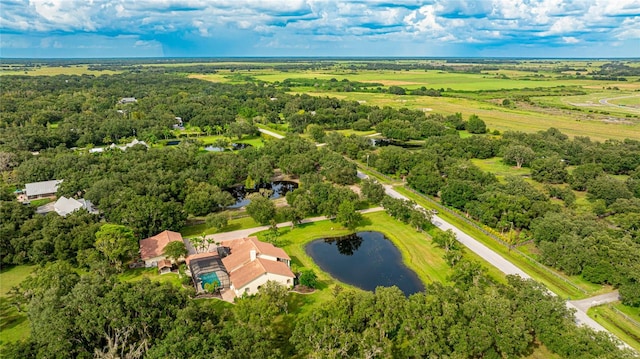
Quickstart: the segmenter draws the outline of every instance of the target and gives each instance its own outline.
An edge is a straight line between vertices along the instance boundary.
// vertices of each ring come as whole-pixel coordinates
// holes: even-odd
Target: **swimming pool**
[[[206,284],[213,284],[216,280],[220,286],[221,282],[216,273],[217,272],[210,272],[208,273],[201,274],[200,273],[199,278],[202,283],[202,285],[203,289]]]

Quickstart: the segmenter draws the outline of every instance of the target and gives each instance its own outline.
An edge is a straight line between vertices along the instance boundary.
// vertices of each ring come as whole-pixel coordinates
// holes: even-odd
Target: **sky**
[[[338,1],[316,0],[0,0],[0,57],[49,58],[164,57],[500,57],[592,58],[640,57],[640,0],[360,0]]]

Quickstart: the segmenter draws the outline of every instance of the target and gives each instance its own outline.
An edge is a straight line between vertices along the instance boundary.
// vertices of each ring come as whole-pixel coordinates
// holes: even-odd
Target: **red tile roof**
[[[275,274],[284,276],[294,278],[295,276],[285,263],[261,259],[259,258],[254,261],[248,263],[242,266],[230,274],[230,279],[237,291],[238,290],[261,276],[267,274]]]
[[[158,261],[157,264],[158,269],[169,268],[173,267],[172,266],[172,264],[170,260],[168,259],[165,259]]]
[[[278,258],[290,260],[290,258],[283,249],[275,247],[272,244],[259,241],[256,236],[223,242],[222,245],[231,248],[231,254],[223,259],[223,263],[229,272],[233,271],[244,264],[250,261],[250,251],[255,250],[258,257],[261,255],[266,255]]]
[[[166,230],[156,235],[142,240],[140,240],[140,252],[142,260],[146,260],[163,255],[164,247],[169,243],[175,241],[183,241],[182,237],[180,233]]]

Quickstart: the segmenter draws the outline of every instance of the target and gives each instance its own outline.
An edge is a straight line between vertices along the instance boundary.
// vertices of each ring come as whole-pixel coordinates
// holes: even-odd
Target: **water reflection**
[[[315,240],[309,243],[305,248],[307,253],[321,269],[340,281],[353,285],[365,290],[373,291],[378,286],[396,286],[408,295],[424,290],[424,285],[418,277],[417,274],[404,265],[400,251],[380,232],[359,232],[354,235]]]

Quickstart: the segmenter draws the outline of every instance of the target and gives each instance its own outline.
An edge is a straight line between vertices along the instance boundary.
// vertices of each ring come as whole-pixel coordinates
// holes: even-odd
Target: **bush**
[[[318,284],[317,277],[317,276],[313,270],[309,269],[304,269],[300,271],[299,279],[299,283],[304,286],[311,288],[316,288],[317,284]]]

